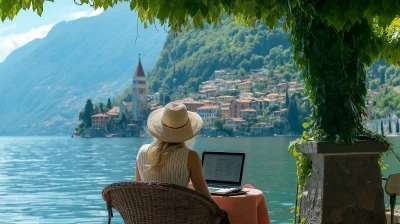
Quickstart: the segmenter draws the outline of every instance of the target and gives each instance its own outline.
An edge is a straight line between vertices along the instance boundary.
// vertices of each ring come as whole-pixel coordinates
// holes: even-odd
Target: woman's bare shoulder
[[[200,158],[199,154],[195,151],[190,149],[189,152],[188,157],[189,161],[193,161],[201,159]]]

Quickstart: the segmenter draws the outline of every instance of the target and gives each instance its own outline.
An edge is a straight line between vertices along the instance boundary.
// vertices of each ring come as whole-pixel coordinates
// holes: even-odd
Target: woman
[[[156,140],[151,144],[143,145],[139,151],[136,160],[136,181],[153,181],[170,183],[188,187],[189,182],[192,182],[194,189],[210,197],[211,197],[209,192],[203,175],[201,162],[199,155],[188,147],[185,143],[195,137],[201,129],[203,124],[201,117],[197,114],[192,112],[188,112],[184,104],[175,102],[167,104],[164,108],[155,111],[150,114],[147,123],[149,131]]]

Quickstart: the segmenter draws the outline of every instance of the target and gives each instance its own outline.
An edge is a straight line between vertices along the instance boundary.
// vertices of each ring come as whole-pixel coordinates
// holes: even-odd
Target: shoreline
[[[301,137],[301,135],[274,135],[276,136],[270,135],[272,136],[196,136],[196,138],[263,138],[280,137]],[[70,137],[73,138],[109,138],[113,139],[118,138],[139,138],[141,139],[152,138],[152,136],[142,137],[135,137],[131,136],[121,137],[84,137],[78,136],[76,137]]]

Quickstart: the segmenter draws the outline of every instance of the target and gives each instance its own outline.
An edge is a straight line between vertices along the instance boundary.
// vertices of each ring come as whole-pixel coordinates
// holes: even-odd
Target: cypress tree
[[[288,88],[286,88],[286,91],[285,104],[287,108],[289,105],[289,99]]]
[[[107,107],[108,109],[112,109],[112,104],[110,98],[108,98]]]
[[[383,121],[381,121],[381,134],[384,135],[384,132]]]
[[[92,127],[92,120],[91,116],[93,115],[93,105],[90,99],[88,99],[85,106],[84,115],[84,121],[86,125],[86,127]]]
[[[396,119],[396,133],[399,134],[400,130],[399,123],[398,119]]]
[[[125,112],[122,116],[121,121],[122,124],[125,124],[127,119],[126,120]]]
[[[164,102],[164,104],[166,104],[170,103],[170,96],[169,95],[165,95]]]
[[[380,83],[382,86],[385,82],[385,76],[383,72],[382,71],[380,78]]]
[[[392,133],[392,129],[391,120],[389,120],[389,125],[388,129],[390,130],[388,130],[390,134]]]
[[[100,103],[100,111],[103,115],[104,111],[104,107],[103,109],[104,106],[103,103]]]
[[[160,104],[164,104],[165,100],[164,94],[161,92],[159,94],[159,102]]]
[[[288,121],[291,128],[294,132],[300,132],[301,130],[301,126],[299,120],[299,114],[296,99],[294,95],[293,95],[290,100],[288,111]]]

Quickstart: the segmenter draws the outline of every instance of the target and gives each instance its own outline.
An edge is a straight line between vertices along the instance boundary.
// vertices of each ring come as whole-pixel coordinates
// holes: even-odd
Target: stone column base
[[[305,187],[305,193],[302,199],[301,208],[301,216],[305,219],[305,223],[320,224],[386,224],[386,216],[384,202],[384,193],[382,187],[382,179],[380,167],[378,163],[379,154],[388,149],[382,143],[362,141],[353,145],[341,144],[336,145],[325,142],[310,142],[299,147],[299,151],[311,157],[312,165],[312,174]]]

